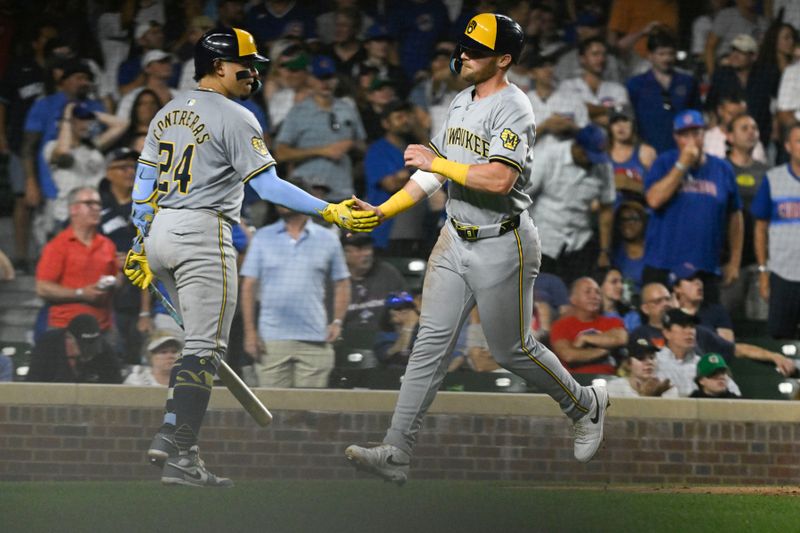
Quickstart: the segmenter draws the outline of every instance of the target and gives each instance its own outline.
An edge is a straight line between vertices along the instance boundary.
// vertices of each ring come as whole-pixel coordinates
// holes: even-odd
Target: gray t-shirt
[[[472,95],[474,87],[469,87],[458,94],[451,103],[445,123],[441,130],[431,141],[430,146],[440,156],[453,161],[466,164],[481,164],[494,161],[502,162],[516,169],[520,174],[511,191],[506,195],[485,193],[464,187],[454,182],[449,183],[448,215],[459,221],[479,225],[490,225],[519,214],[531,204],[530,198],[524,191],[529,180],[535,137],[535,121],[529,98],[516,86],[511,84],[506,88],[478,101],[474,101]]]
[[[276,163],[264,144],[261,127],[251,112],[221,94],[211,91],[196,89],[180,93],[158,112],[150,124],[139,162],[158,168],[159,206],[177,209],[205,209],[217,212],[229,219],[238,222],[243,198],[245,182]]]
[[[366,133],[357,110],[352,104],[345,100],[335,98],[330,110],[321,109],[313,98],[307,98],[290,109],[285,118],[276,139],[276,144],[284,144],[297,148],[308,148],[322,146],[345,140],[362,141],[366,139]],[[327,186],[330,190],[328,198],[332,200],[339,200],[348,198],[354,193],[352,163],[349,155],[345,155],[338,160],[316,157],[307,159],[297,165],[293,172],[293,176],[301,176],[308,186],[320,185]]]

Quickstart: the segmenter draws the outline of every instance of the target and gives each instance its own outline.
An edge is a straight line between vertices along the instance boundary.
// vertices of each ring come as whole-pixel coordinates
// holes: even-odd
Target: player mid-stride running
[[[258,54],[252,35],[236,28],[209,31],[196,44],[194,61],[199,88],[179,94],[157,113],[150,125],[138,166],[133,195],[133,217],[138,233],[126,260],[125,273],[139,288],[146,289],[155,275],[163,282],[184,322],[186,339],[182,355],[171,373],[163,425],[151,443],[148,455],[153,463],[163,465],[161,481],[166,484],[205,486],[232,486],[231,480],[210,474],[198,454],[197,441],[219,360],[224,357],[237,297],[236,259],[231,236],[231,223],[238,221],[246,182],[263,198],[308,215],[317,215],[350,231],[367,231],[378,223],[374,213],[351,210],[353,199],[337,204],[326,204],[277,177],[274,160],[264,144],[262,131],[254,115],[231,99],[247,97],[256,91],[260,83],[256,67],[268,59]]]
[[[507,81],[507,70],[519,57],[523,44],[523,31],[517,23],[503,15],[484,13],[471,18],[453,54],[450,68],[472,84],[453,99],[443,128],[427,147],[410,144],[404,154],[406,164],[418,169],[406,186],[377,208],[360,202],[362,209],[375,209],[380,218],[394,216],[437,190],[445,179],[449,179],[448,219],[431,254],[425,278],[419,332],[404,377],[390,427],[381,446],[367,448],[351,444],[344,453],[355,467],[401,485],[407,480],[410,458],[423,419],[447,371],[448,356],[456,343],[462,323],[476,304],[491,353],[499,364],[555,399],[574,424],[574,456],[583,463],[592,459],[603,439],[603,425],[609,400],[605,387],[582,387],[565,370],[553,353],[535,340],[529,327],[533,304],[533,285],[542,260],[538,232],[526,210],[532,201],[524,191],[529,180],[535,132],[534,115],[526,94]]]

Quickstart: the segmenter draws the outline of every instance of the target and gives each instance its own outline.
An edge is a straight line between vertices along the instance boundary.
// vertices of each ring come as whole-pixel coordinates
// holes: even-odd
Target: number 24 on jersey
[[[191,169],[195,149],[195,145],[191,143],[186,146],[176,164],[175,164],[175,144],[167,141],[159,141],[159,159],[166,153],[166,158],[163,162],[159,161],[159,191],[164,194],[168,193],[170,189],[170,183],[177,184],[178,192],[183,195],[188,194],[190,185],[192,181]],[[167,178],[162,181],[162,177],[166,174]]]

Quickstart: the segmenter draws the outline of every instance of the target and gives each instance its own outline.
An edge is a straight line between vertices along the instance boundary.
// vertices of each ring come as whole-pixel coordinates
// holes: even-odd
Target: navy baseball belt
[[[451,217],[450,221],[455,229],[459,237],[467,241],[476,241],[482,239],[500,236],[520,226],[520,215],[515,216],[496,224],[480,226],[476,225],[472,225],[460,222]]]

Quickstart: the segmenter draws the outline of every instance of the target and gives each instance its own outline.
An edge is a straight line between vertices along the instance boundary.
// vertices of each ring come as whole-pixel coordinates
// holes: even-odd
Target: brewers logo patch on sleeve
[[[515,150],[520,141],[519,136],[510,129],[506,127],[501,133],[501,138],[503,147],[510,150]]]
[[[254,136],[251,140],[251,144],[254,150],[262,156],[266,156],[268,152],[263,139],[259,137]]]

